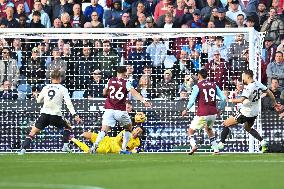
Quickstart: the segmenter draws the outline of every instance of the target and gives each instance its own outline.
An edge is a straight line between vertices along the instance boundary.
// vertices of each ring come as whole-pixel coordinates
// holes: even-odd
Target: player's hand
[[[80,119],[79,115],[76,115],[74,118],[77,123],[78,124],[82,122],[81,117]]]
[[[183,110],[182,113],[182,117],[186,116],[187,114],[187,110]]]
[[[145,107],[151,107],[152,105],[150,102],[146,101],[143,102],[143,103]]]

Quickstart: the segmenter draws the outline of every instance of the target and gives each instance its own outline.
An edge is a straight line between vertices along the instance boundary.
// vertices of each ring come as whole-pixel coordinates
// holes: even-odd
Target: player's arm
[[[184,111],[183,109],[182,116],[185,116],[186,115],[188,110],[193,106],[195,102],[199,92],[199,89],[197,85],[194,85],[192,89],[192,92],[188,102],[187,107]]]
[[[220,99],[221,102],[220,103],[218,108],[219,110],[223,110],[225,108],[226,104],[226,97],[223,92],[222,92],[218,86],[216,86],[216,89],[217,95]]]
[[[131,94],[131,95],[135,97],[135,98],[143,103],[145,107],[151,107],[151,103],[146,101],[147,100],[143,98],[145,97],[140,96],[142,95],[136,91],[129,81],[126,83],[126,87],[127,89]]]
[[[105,88],[103,90],[103,96],[106,97],[108,93],[108,83],[109,83],[108,81],[106,85],[105,83]]]
[[[73,117],[77,122],[77,123],[81,122],[81,121],[80,117],[76,114],[73,104],[71,101],[69,94],[67,89],[65,88],[63,91],[63,95],[65,103],[68,109],[72,115]]]
[[[244,88],[243,91],[242,95],[241,96],[241,97],[233,99],[229,99],[227,100],[228,102],[237,103],[243,103],[244,100],[249,99],[249,97],[251,93],[250,89]]]

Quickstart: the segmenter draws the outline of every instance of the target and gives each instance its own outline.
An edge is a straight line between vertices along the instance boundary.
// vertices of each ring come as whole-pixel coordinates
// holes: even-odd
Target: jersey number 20
[[[118,87],[120,88],[116,91],[115,87],[113,86],[111,86],[109,87],[110,91],[110,97],[111,99],[115,99],[122,100],[124,97],[124,93],[120,90],[122,90],[122,87]]]
[[[215,90],[212,88],[208,89],[210,90],[204,89],[203,90],[203,91],[206,103],[207,102],[214,102],[215,100]]]

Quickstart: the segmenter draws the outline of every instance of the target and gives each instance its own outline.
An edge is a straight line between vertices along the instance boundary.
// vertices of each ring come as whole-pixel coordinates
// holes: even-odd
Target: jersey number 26
[[[120,90],[122,90],[122,87],[118,87],[120,88],[116,91],[116,88],[113,86],[111,86],[109,87],[110,91],[110,97],[111,99],[115,99],[122,100],[124,97],[124,93]]]

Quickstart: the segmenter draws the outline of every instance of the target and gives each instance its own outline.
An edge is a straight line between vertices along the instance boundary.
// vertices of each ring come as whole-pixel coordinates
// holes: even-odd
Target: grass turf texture
[[[189,156],[186,154],[149,154],[117,155],[113,154],[103,155],[79,154],[27,154],[23,156],[19,156],[12,154],[0,154],[0,188],[11,189],[27,188],[32,189],[36,188],[71,189],[96,189],[84,186],[94,186],[106,189],[170,189],[184,189],[188,188],[197,189],[220,189],[224,188],[237,189],[277,189],[284,188],[283,174],[284,166],[284,154],[223,154],[219,156],[215,156],[207,154],[197,154],[193,156]],[[81,185],[77,187],[74,185]]]

